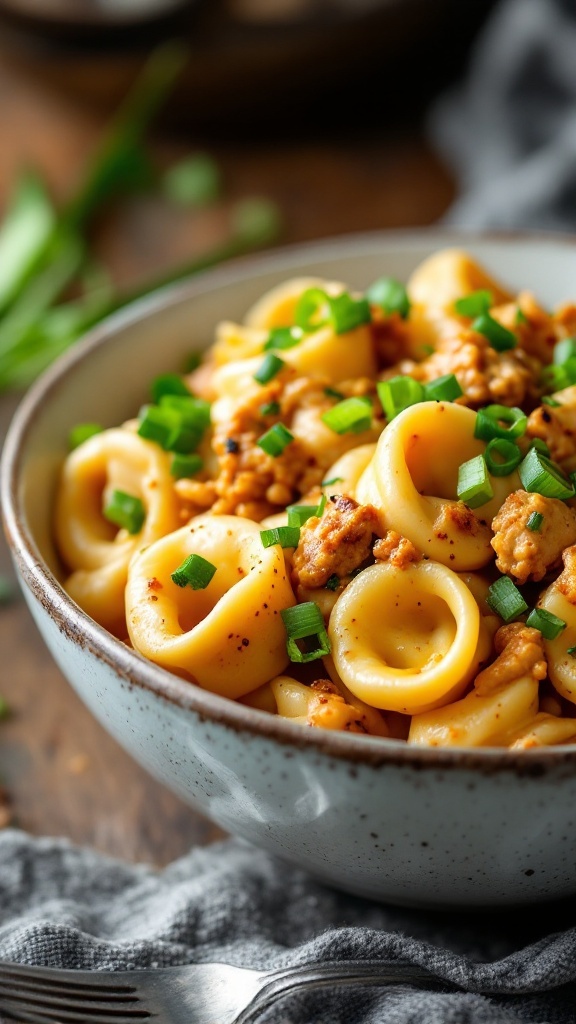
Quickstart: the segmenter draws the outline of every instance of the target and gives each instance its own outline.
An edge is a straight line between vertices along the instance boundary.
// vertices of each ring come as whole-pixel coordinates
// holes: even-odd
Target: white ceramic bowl
[[[432,230],[357,236],[294,247],[237,262],[140,302],[99,328],[52,367],[24,398],[11,427],[3,455],[2,498],[7,536],[30,609],[47,644],[65,675],[98,719],[137,760],[182,797],[223,827],[305,868],[318,878],[348,891],[401,904],[450,907],[519,904],[576,894],[576,746],[537,751],[417,749],[395,741],[309,729],[200,690],[150,663],[112,637],[75,606],[59,584],[51,534],[51,511],[57,471],[65,452],[69,427],[89,420],[116,425],[137,409],[154,375],[180,366],[184,354],[210,343],[217,320],[239,318],[264,291],[293,274],[315,274],[340,279],[360,289],[382,274],[404,279],[421,260],[441,246],[460,244],[510,286],[532,288],[545,304],[576,297],[576,245],[568,240],[533,237],[481,238]]]

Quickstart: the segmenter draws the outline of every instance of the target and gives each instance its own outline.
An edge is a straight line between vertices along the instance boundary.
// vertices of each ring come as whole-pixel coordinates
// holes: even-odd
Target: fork
[[[444,991],[460,991],[460,986],[438,977],[429,971],[404,961],[348,960],[310,964],[264,972],[220,963],[212,963],[155,969],[114,972],[37,968],[0,961],[0,1012],[15,1020],[46,1024],[135,1024],[156,1020],[161,1024],[250,1024],[276,1000],[296,990],[359,984],[373,986],[404,984]]]

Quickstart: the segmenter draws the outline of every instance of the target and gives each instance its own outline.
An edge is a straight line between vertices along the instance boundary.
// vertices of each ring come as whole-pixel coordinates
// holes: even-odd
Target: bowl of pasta
[[[476,236],[428,230],[354,236],[302,245],[238,261],[150,297],[108,320],[51,367],[25,396],[12,423],[3,452],[2,497],[6,534],[31,612],[55,660],[95,716],[152,774],[225,829],[299,865],[332,886],[390,902],[432,907],[521,905],[576,894],[576,268],[576,246],[567,238]]]

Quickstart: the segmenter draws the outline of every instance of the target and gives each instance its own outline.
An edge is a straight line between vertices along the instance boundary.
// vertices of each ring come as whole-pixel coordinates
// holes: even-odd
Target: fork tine
[[[5,979],[0,976],[0,995],[6,997],[27,995],[31,998],[40,997],[48,1004],[66,997],[67,1004],[72,1006],[77,1002],[81,1005],[91,1003],[113,1007],[124,1008],[132,1006],[137,1006],[140,1000],[136,992],[126,993],[105,990],[73,988],[65,984],[47,986],[33,978],[23,978]]]
[[[77,1009],[67,1008],[65,1003],[49,1005],[42,1001],[38,1002],[10,995],[6,997],[0,994],[0,1012],[5,1013],[17,1020],[36,1021],[40,1024],[141,1024],[141,1022],[152,1020],[152,1015],[144,1010],[128,1010],[126,1014],[123,1010],[111,1009],[105,1006],[102,1009],[79,1004]]]
[[[0,961],[0,981],[17,979],[22,984],[29,982],[41,983],[46,988],[52,987],[59,988],[65,985],[67,990],[79,989],[84,993],[91,991],[99,995],[103,992],[110,994],[127,995],[136,993],[135,985],[123,975],[109,971],[102,972],[36,967]]]

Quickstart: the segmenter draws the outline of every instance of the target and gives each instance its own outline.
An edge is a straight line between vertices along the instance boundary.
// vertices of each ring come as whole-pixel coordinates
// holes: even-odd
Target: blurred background
[[[459,82],[494,3],[483,0],[197,0],[0,0],[0,315],[0,426],[4,431],[20,394],[42,362],[42,350],[51,357],[83,328],[123,300],[161,280],[250,249],[366,230],[424,226],[442,219],[456,196],[453,174],[429,145],[426,125],[436,99]],[[164,863],[219,833],[155,783],[122,752],[81,705],[49,657],[14,587],[5,547],[0,548],[0,715],[6,711],[0,730],[0,826],[11,822],[33,833],[62,835],[121,857]],[[57,223],[60,247],[40,288],[34,276],[46,255],[45,240]],[[181,49],[165,51],[158,65],[158,46],[174,39]],[[21,303],[8,327],[6,310],[17,300]],[[32,236],[40,250],[26,250]]]

